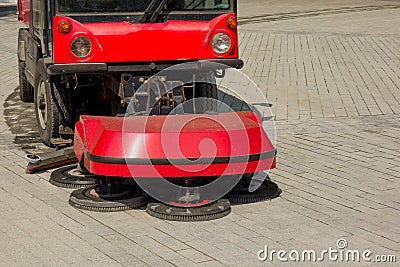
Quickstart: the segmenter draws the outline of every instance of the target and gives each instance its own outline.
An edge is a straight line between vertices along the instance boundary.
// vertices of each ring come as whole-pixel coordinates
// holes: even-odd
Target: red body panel
[[[194,165],[189,167],[186,165],[154,165],[149,167],[148,165],[141,165],[129,166],[125,164],[107,164],[90,161],[87,165],[85,162],[85,167],[92,173],[104,176],[109,176],[130,178],[134,176],[136,178],[157,178],[161,177],[168,178],[206,177],[226,175],[242,174],[258,172],[272,169],[272,164],[273,158],[251,162],[237,163],[223,164],[201,165]],[[202,169],[201,173],[196,170]]]
[[[18,20],[24,22],[29,28],[30,18],[30,0],[17,0],[19,3],[19,5],[17,5],[17,10]],[[19,11],[18,9],[19,7]]]
[[[274,148],[259,123],[256,116],[251,112],[233,112],[214,115],[141,116],[124,118],[110,117],[82,116],[80,121],[76,124],[74,149],[79,161],[83,160],[85,166],[91,173],[108,176],[135,177],[173,177],[216,176],[256,172],[271,169],[274,157]],[[203,159],[216,159],[205,164]],[[254,159],[254,155],[265,155]],[[190,159],[195,161],[186,161]]]
[[[127,62],[146,62],[190,60],[222,58],[238,58],[238,50],[237,31],[228,29],[226,25],[227,18],[232,17],[236,17],[235,14],[224,14],[210,21],[193,20],[189,21],[183,20],[170,20],[164,23],[149,23],[135,24],[127,22],[106,22],[88,23],[82,24],[70,18],[64,17],[53,17],[53,63],[96,62],[120,63]],[[73,56],[70,52],[70,43],[77,35],[82,35],[89,38],[92,42],[93,50],[87,58],[79,59]],[[210,42],[212,38],[215,34],[222,32],[228,34],[232,40],[232,48],[226,54],[220,55],[214,52],[211,47]],[[72,28],[71,32],[67,34],[62,34],[57,30],[57,26],[61,19],[70,21]]]

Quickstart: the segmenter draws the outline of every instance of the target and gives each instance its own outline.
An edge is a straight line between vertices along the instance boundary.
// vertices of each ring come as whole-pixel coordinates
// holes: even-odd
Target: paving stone
[[[293,0],[277,1],[251,0],[239,2],[239,32],[240,52],[245,64],[243,72],[256,82],[271,104],[277,127],[278,168],[269,175],[284,190],[280,198],[265,202],[233,206],[231,215],[220,220],[200,223],[165,222],[149,216],[142,210],[105,214],[76,210],[66,203],[71,190],[58,189],[48,183],[50,171],[34,175],[25,175],[24,154],[46,150],[38,138],[32,104],[19,102],[16,52],[17,32],[22,25],[12,17],[0,17],[0,54],[3,62],[0,66],[0,215],[0,260],[6,266],[156,266],[266,266],[257,259],[257,252],[265,246],[278,249],[324,249],[335,245],[337,238],[346,238],[351,248],[370,249],[376,254],[399,254],[400,228],[399,174],[400,76],[400,15],[399,1],[353,0],[315,1],[307,0],[297,1]],[[364,262],[359,266],[370,266]]]

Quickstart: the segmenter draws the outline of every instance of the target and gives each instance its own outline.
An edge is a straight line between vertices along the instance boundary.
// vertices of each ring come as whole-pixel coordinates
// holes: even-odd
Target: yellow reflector
[[[231,17],[229,17],[226,22],[227,27],[232,30],[235,30],[237,27],[238,23],[236,19],[237,18]]]
[[[66,34],[70,32],[71,30],[71,25],[69,21],[65,20],[61,20],[58,25],[58,31],[63,34]]]

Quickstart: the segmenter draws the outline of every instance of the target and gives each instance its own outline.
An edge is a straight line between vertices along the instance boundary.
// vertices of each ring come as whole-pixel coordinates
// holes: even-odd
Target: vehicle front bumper
[[[210,59],[208,60],[186,61],[153,62],[123,63],[84,63],[62,64],[55,64],[49,63],[47,67],[47,71],[49,75],[81,73],[96,73],[119,72],[156,72],[161,71],[179,64],[183,64],[182,70],[211,70],[232,68],[241,69],[245,63],[240,59]]]

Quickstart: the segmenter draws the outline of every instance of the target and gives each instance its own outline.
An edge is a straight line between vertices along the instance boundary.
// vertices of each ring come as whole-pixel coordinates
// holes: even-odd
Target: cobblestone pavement
[[[371,250],[374,255],[400,255],[400,188],[399,184],[400,124],[400,14],[400,1],[353,1],[337,0],[329,1],[295,0],[275,1],[249,0],[239,8],[241,18],[240,39],[242,56],[246,63],[243,72],[255,80],[266,94],[275,114],[278,137],[278,167],[270,176],[284,190],[281,198],[268,202],[233,206],[230,216],[215,221],[192,223],[167,222],[152,218],[142,210],[113,213],[99,213],[77,210],[68,205],[69,190],[57,188],[48,183],[49,173],[26,175],[23,157],[26,152],[42,149],[35,130],[32,104],[24,104],[19,101],[17,88],[16,43],[17,30],[21,25],[9,17],[0,18],[0,103],[0,190],[0,262],[6,266],[60,266],[69,265],[94,266],[225,266],[265,266],[269,263],[257,260],[257,252],[267,246],[271,250],[314,250],[318,253],[330,247],[337,249],[336,242],[340,237],[346,239],[350,250]],[[377,265],[362,261],[351,265]],[[280,265],[275,253],[274,264]],[[333,264],[326,258],[324,265]],[[295,264],[309,266],[308,262]]]

